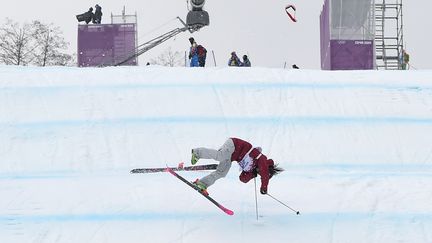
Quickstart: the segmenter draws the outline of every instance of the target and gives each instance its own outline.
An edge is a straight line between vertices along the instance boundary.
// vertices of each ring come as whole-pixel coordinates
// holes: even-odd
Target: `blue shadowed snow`
[[[96,120],[74,120],[52,121],[43,121],[20,123],[0,123],[0,127],[17,128],[40,128],[63,127],[71,127],[88,125],[101,126],[119,126],[134,125],[157,124],[219,124],[230,123],[239,125],[252,124],[265,125],[284,124],[307,125],[349,125],[353,124],[368,125],[389,125],[393,124],[412,125],[432,125],[432,118],[398,117],[270,117],[265,117],[155,117],[133,118],[110,119]]]
[[[6,223],[12,221],[18,221],[22,223],[31,222],[86,222],[125,221],[153,221],[176,220],[180,218],[189,220],[207,218],[217,219],[221,214],[217,212],[209,212],[183,213],[175,212],[159,213],[155,212],[143,213],[95,214],[69,214],[47,215],[0,215],[0,223]],[[378,212],[374,213],[364,212],[333,212],[313,213],[303,212],[299,215],[291,214],[286,212],[281,215],[260,215],[261,219],[275,223],[280,223],[289,224],[295,222],[296,224],[300,223],[305,224],[313,221],[318,224],[329,221],[356,221],[369,220],[373,218],[383,221],[390,221],[409,222],[413,220],[419,220],[428,222],[432,222],[432,214],[429,212],[417,212],[395,213]],[[255,215],[249,215],[252,217]]]
[[[375,162],[377,163],[361,163],[357,162],[333,163],[329,162],[325,163],[318,163],[294,164],[288,161],[282,163],[286,172],[280,176],[293,177],[291,176],[301,177],[316,176],[316,172],[321,177],[379,177],[387,176],[398,177],[427,177],[432,176],[432,167],[426,164],[418,163],[408,163],[402,164]],[[119,169],[109,170],[104,169],[92,172],[68,171],[38,171],[26,172],[0,173],[0,180],[63,180],[98,177],[99,178],[103,177],[108,178],[112,176],[128,176],[131,167]],[[130,174],[138,179],[146,174]],[[142,161],[141,164],[152,164],[152,161]],[[156,175],[159,173],[153,173],[150,175]],[[238,168],[233,168],[234,172]]]
[[[60,222],[74,222],[72,221],[81,222],[114,221],[138,221],[169,220],[175,220],[179,218],[195,218],[210,217],[215,216],[217,212],[209,214],[197,213],[167,213],[147,212],[149,213],[125,214],[127,213],[117,214],[70,214],[48,215],[20,215],[0,216],[0,222],[16,221],[25,222],[45,222],[49,221]]]

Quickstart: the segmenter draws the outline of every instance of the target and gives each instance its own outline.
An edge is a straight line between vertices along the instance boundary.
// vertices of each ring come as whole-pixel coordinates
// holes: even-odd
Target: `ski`
[[[209,164],[203,165],[189,166],[183,167],[183,165],[181,162],[178,167],[169,167],[174,171],[193,171],[210,170],[214,170],[216,169],[218,165],[216,164]],[[148,173],[165,172],[167,168],[165,167],[163,168],[137,168],[130,171],[130,173]]]
[[[210,201],[220,209],[224,212],[229,215],[233,215],[234,213],[234,212],[226,208],[216,201],[211,197],[208,195],[201,192],[199,188],[198,188],[190,182],[175,172],[172,168],[168,167],[165,170],[179,179],[191,187],[202,195]]]

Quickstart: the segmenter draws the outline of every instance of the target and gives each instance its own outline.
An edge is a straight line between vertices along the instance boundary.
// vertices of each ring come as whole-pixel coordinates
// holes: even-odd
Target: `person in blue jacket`
[[[199,59],[198,54],[197,45],[193,37],[192,36],[189,40],[191,44],[189,55],[190,63],[190,67],[199,67]]]

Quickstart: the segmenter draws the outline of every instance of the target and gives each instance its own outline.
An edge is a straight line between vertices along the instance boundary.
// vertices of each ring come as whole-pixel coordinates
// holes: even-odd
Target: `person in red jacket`
[[[219,150],[204,148],[196,148],[192,149],[191,164],[196,164],[199,159],[213,159],[220,162],[216,170],[210,174],[193,182],[199,189],[205,193],[208,187],[215,183],[215,181],[226,176],[230,168],[233,161],[237,161],[242,171],[238,179],[244,183],[248,182],[259,174],[261,178],[261,184],[260,191],[262,195],[267,193],[269,181],[272,176],[276,175],[283,171],[272,159],[267,159],[269,158],[260,152],[262,151],[260,147],[254,147],[248,142],[238,138],[228,138]]]

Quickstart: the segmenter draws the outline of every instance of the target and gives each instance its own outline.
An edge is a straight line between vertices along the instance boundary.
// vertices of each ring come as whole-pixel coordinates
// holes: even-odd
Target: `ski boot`
[[[198,156],[194,151],[193,149],[191,153],[192,154],[191,157],[191,164],[194,165],[198,162],[199,158]]]
[[[197,190],[203,194],[208,196],[210,194],[207,191],[207,186],[198,179],[196,179],[192,184],[194,185]]]

